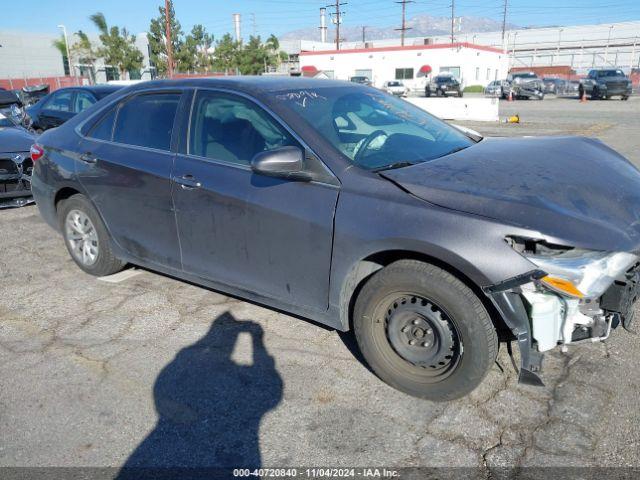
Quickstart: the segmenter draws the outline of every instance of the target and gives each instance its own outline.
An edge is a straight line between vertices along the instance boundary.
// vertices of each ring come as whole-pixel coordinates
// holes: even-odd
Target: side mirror
[[[299,147],[287,146],[276,149],[259,153],[255,155],[251,162],[251,167],[253,172],[263,175],[301,181],[311,181],[311,175],[304,171],[304,161],[303,152]]]

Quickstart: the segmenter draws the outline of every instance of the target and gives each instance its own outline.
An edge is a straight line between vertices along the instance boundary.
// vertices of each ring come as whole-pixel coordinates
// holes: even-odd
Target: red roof
[[[443,49],[460,47],[492,52],[497,53],[504,53],[501,49],[465,42],[457,42],[455,43],[436,44],[424,45],[398,46],[363,48],[334,50],[312,51],[301,51],[299,55],[314,55],[335,54],[375,52],[407,51],[416,50]]]

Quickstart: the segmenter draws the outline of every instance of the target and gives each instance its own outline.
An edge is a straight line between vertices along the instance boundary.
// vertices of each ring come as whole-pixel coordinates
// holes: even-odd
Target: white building
[[[339,50],[329,50],[301,51],[299,55],[300,69],[307,74],[321,71],[330,78],[348,80],[354,76],[367,76],[375,87],[381,87],[384,82],[391,80],[402,80],[405,85],[413,90],[422,90],[432,76],[442,72],[450,72],[462,81],[463,86],[478,85],[485,86],[492,81],[506,77],[508,69],[508,58],[500,49],[465,43],[444,43],[438,44],[343,49]]]

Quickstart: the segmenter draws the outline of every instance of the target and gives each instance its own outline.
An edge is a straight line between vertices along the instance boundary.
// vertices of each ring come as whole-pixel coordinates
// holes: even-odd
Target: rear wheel
[[[479,385],[495,361],[498,347],[496,332],[489,316],[481,301],[465,284],[449,273],[433,265],[411,260],[400,260],[379,271],[364,286],[356,301],[354,311],[354,331],[361,352],[375,373],[392,387],[414,396],[436,401],[452,400],[466,395]]]
[[[75,263],[85,272],[97,276],[103,276],[115,273],[123,269],[125,263],[115,257],[112,251],[109,235],[100,217],[95,209],[85,196],[77,194],[59,203],[57,208],[60,227],[68,250]]]

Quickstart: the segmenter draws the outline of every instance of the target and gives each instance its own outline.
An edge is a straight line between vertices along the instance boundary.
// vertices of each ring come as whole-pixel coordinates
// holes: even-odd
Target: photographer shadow
[[[181,350],[176,356],[159,374],[154,386],[154,399],[159,418],[154,429],[131,454],[118,474],[119,479],[139,478],[152,471],[168,473],[173,469],[250,468],[261,466],[259,427],[262,416],[277,406],[282,398],[283,382],[275,368],[274,361],[264,347],[262,326],[250,321],[238,321],[228,312],[216,318],[206,335],[195,343]],[[235,345],[243,332],[251,337],[253,362],[249,365],[240,365],[232,359]]]

